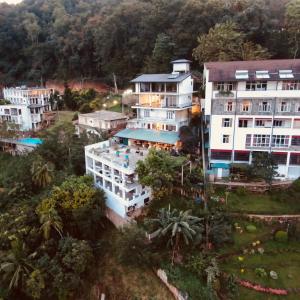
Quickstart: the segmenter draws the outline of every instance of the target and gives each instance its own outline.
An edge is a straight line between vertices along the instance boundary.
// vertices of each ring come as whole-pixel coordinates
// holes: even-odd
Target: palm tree
[[[36,186],[44,188],[45,187],[51,183],[53,178],[52,174],[53,172],[53,167],[51,163],[47,162],[45,162],[42,158],[38,158],[37,160],[33,162],[31,169],[32,179],[34,183]]]
[[[30,269],[33,269],[28,262],[29,257],[26,253],[25,244],[18,240],[19,241],[12,242],[12,248],[8,255],[7,255],[1,259],[0,272],[4,272],[4,279],[9,279],[9,284],[8,289],[10,290],[14,288],[18,288],[22,284],[24,276],[30,273]]]
[[[50,208],[48,211],[44,212],[42,212],[40,216],[41,230],[43,231],[44,237],[47,241],[50,237],[51,229],[53,228],[60,236],[61,238],[63,235],[63,226],[61,218],[58,214],[56,210],[54,208]]]
[[[169,240],[168,244],[170,243],[173,249],[172,252],[172,265],[174,261],[175,255],[179,253],[181,240],[184,240],[185,244],[188,245],[192,242],[194,242],[201,239],[203,230],[202,219],[195,216],[190,216],[190,210],[184,211],[179,211],[175,209],[171,210],[169,205],[169,209],[163,208],[159,211],[158,218],[154,219],[150,219],[149,222],[155,225],[158,225],[158,229],[150,235],[153,237],[160,237],[169,236]]]

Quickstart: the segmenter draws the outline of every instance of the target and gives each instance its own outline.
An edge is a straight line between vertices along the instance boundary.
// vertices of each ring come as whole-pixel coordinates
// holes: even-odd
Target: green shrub
[[[257,230],[256,226],[252,224],[250,224],[246,226],[246,228],[247,232],[252,233],[256,232]]]
[[[236,194],[239,196],[245,196],[247,192],[245,188],[246,187],[241,186],[243,187],[238,187],[236,190]]]
[[[294,191],[300,193],[300,178],[299,178],[293,182],[291,187],[293,190]]]
[[[275,240],[279,242],[287,242],[288,238],[288,233],[284,231],[280,230],[276,232],[275,235]]]
[[[256,268],[255,270],[255,274],[259,277],[267,277],[267,274],[264,268]]]

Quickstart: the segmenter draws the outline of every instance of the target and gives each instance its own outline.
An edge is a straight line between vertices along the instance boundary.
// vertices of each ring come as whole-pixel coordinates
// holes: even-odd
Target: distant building
[[[3,93],[4,99],[8,101],[10,104],[0,105],[0,122],[5,121],[13,123],[19,126],[20,130],[25,131],[32,130],[36,131],[42,128],[44,119],[44,113],[51,111],[51,107],[49,101],[52,90],[43,88],[29,88],[22,86],[23,87],[9,88],[4,88]]]
[[[282,178],[298,178],[300,174],[300,59],[287,60],[240,61],[226,62],[210,62],[204,64],[205,94],[205,114],[209,124],[209,162],[211,167],[216,170],[218,177],[228,175],[228,164],[233,163],[245,163],[250,164],[254,153],[263,151],[272,153],[278,164],[278,172]]]
[[[85,147],[86,172],[94,177],[95,185],[103,189],[107,197],[107,204],[110,213],[109,217],[115,224],[125,222],[132,214],[136,214],[143,206],[149,203],[151,196],[151,190],[139,184],[137,175],[135,171],[137,162],[147,157],[148,149],[152,147],[166,149],[170,149],[178,147],[179,136],[178,131],[181,126],[188,125],[191,113],[193,88],[193,81],[190,71],[190,60],[177,60],[172,62],[174,71],[170,74],[144,74],[132,80],[135,86],[135,93],[138,97],[138,102],[133,106],[137,111],[137,118],[128,121],[127,128],[115,134],[114,141],[107,141]]]
[[[99,131],[111,131],[124,128],[126,124],[128,118],[124,114],[105,110],[104,110],[83,114],[79,114],[78,119],[78,133],[85,131],[94,133],[98,134]]]

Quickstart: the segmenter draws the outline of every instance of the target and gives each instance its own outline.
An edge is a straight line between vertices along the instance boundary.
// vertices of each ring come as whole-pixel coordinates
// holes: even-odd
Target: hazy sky
[[[0,4],[2,2],[10,3],[8,4],[14,4],[19,3],[23,0],[0,0]]]

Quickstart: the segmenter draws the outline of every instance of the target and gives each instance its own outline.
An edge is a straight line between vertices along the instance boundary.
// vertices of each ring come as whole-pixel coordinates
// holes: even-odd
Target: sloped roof
[[[134,129],[126,128],[115,135],[116,137],[133,139],[138,140],[153,142],[163,143],[170,144],[174,144],[174,146],[179,139],[179,136],[177,132],[165,131],[160,131],[147,129],[137,128],[139,129]]]
[[[170,62],[173,64],[176,63],[191,63],[192,61],[185,59],[178,59]]]
[[[80,114],[80,116],[86,117],[95,118],[102,120],[108,121],[121,119],[125,119],[128,117],[124,115],[124,114],[116,112],[104,110],[100,110],[102,111],[91,112],[93,113]]]
[[[249,80],[257,80],[255,76],[255,71],[261,71],[265,70],[269,72],[270,77],[271,78],[267,80],[284,80],[279,77],[279,70],[292,70],[294,77],[296,80],[300,79],[300,59],[284,59],[280,60],[267,60],[245,61],[238,61],[216,62],[208,62],[204,64],[209,71],[209,82],[224,81],[237,81],[235,74],[236,70],[248,70],[249,76]],[[245,78],[240,80],[245,81]],[[285,80],[291,80],[290,78]],[[260,80],[266,80],[265,78]]]
[[[175,78],[168,78],[173,74],[143,74],[135,78],[136,79],[131,80],[131,82],[136,83],[143,82],[147,83],[147,82],[151,83],[152,82],[171,82],[169,83],[176,82],[180,82],[182,81],[191,75],[191,73],[183,73],[185,74],[181,74]]]

